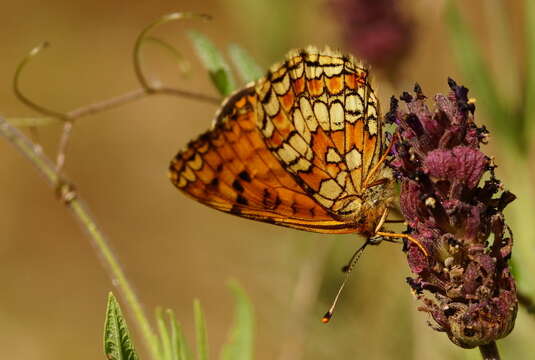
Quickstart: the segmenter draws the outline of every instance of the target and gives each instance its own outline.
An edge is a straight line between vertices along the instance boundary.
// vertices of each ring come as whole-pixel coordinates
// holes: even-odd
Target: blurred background
[[[342,280],[341,267],[364,240],[356,236],[333,236],[309,234],[246,220],[209,209],[179,194],[166,177],[168,163],[178,150],[210,125],[217,106],[169,96],[153,96],[123,107],[80,120],[75,125],[65,170],[107,234],[150,316],[157,305],[174,309],[191,343],[194,339],[192,301],[199,297],[206,313],[211,356],[216,358],[232,321],[233,299],[225,283],[231,278],[237,279],[249,294],[256,308],[255,359],[479,359],[478,350],[466,351],[452,345],[444,334],[430,330],[404,280],[410,273],[399,247],[388,243],[366,250],[345,292],[332,322],[325,326],[320,321]],[[519,198],[507,212],[516,240],[515,267],[519,271],[521,290],[533,296],[535,287],[531,278],[535,257],[532,238],[533,206],[530,142],[521,146],[506,130],[515,120],[497,118],[492,96],[499,96],[512,119],[529,117],[519,109],[531,102],[523,94],[527,51],[524,21],[526,10],[521,1],[478,0],[459,2],[456,14],[450,1],[293,0],[117,1],[22,1],[1,3],[0,114],[9,118],[38,115],[18,102],[10,85],[16,66],[32,47],[47,39],[53,46],[33,61],[23,73],[21,81],[25,94],[39,103],[63,112],[138,88],[132,66],[132,47],[137,34],[154,19],[173,11],[194,11],[213,15],[211,23],[189,20],[160,27],[155,33],[178,47],[193,65],[187,78],[180,77],[175,63],[157,46],[144,47],[145,70],[150,78],[174,86],[217,96],[184,31],[194,28],[210,37],[223,52],[231,42],[241,44],[264,68],[281,59],[290,48],[328,45],[367,59],[373,65],[376,90],[386,112],[390,96],[412,88],[416,80],[428,96],[447,91],[447,76],[467,85],[478,102],[477,120],[491,129],[491,142],[484,150],[496,158],[498,176]],[[0,138],[0,226],[2,233],[0,244],[0,357],[8,359],[102,359],[102,332],[107,292],[114,288],[86,236],[33,167],[5,141]],[[504,358],[527,359],[532,354],[535,319],[520,308],[515,331],[499,344]],[[462,55],[463,38],[453,37],[458,14],[469,26],[497,94],[486,94],[484,81],[471,71]],[[48,154],[54,155],[61,129],[57,124],[39,128],[39,140]],[[136,337],[137,348],[142,350],[142,340]],[[530,127],[521,132],[529,139]]]

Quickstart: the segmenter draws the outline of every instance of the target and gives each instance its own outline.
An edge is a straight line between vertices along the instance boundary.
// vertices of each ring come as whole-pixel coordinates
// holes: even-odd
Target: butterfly
[[[379,113],[379,104],[370,82],[368,69],[353,58],[328,49],[321,51],[311,47],[304,50],[292,50],[284,62],[271,67],[266,76],[236,92],[225,100],[215,117],[212,128],[191,142],[175,156],[170,165],[170,179],[177,188],[197,201],[219,210],[243,217],[302,230],[324,233],[358,233],[368,237],[382,234],[379,230],[393,201],[393,178],[389,168],[383,165],[387,155],[383,123]]]
[[[387,144],[378,101],[370,82],[368,68],[353,58],[328,49],[322,50],[310,47],[306,49],[290,51],[284,62],[273,65],[266,76],[236,92],[226,99],[216,115],[212,128],[187,144],[171,161],[169,175],[172,182],[179,190],[196,200],[213,208],[242,217],[301,230],[323,233],[358,233],[369,239],[354,255],[348,266],[352,267],[371,238],[404,238],[413,242],[427,255],[427,250],[416,240],[408,235],[381,231],[394,201],[394,178],[385,161],[393,143]],[[326,323],[332,314],[332,310],[324,318]]]

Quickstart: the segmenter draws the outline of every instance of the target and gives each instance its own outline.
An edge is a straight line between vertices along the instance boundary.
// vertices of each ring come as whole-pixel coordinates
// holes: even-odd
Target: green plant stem
[[[7,138],[15,147],[21,153],[37,168],[47,181],[58,193],[64,195],[59,197],[73,212],[76,218],[87,232],[92,243],[99,254],[114,284],[118,289],[132,314],[143,336],[152,358],[158,360],[158,346],[156,336],[133,289],[129,283],[123,270],[118,260],[111,249],[106,238],[97,225],[95,220],[91,215],[83,200],[75,193],[74,188],[68,180],[57,172],[54,163],[40,151],[40,147],[34,144],[22,133],[0,117],[0,134]]]
[[[500,357],[496,343],[494,341],[490,343],[479,347],[482,357],[485,360],[500,360]]]

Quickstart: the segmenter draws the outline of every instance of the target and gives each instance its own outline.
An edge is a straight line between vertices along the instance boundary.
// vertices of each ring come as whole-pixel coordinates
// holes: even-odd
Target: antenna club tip
[[[330,322],[328,321],[330,321],[332,317],[332,313],[328,312],[322,317],[321,321],[325,324]]]

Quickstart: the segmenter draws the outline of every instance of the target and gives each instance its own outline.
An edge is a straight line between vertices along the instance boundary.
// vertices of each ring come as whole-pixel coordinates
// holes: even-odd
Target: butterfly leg
[[[380,231],[385,222],[389,212],[388,207],[383,213],[376,227],[375,232],[375,236],[387,238],[401,238],[406,239],[416,244],[427,257],[429,254],[427,250],[418,240],[407,234],[396,233],[386,232]]]
[[[383,236],[381,237],[399,238],[403,238],[408,240],[418,246],[422,252],[423,252],[426,257],[430,255],[429,254],[427,250],[418,240],[407,234],[397,233],[383,232],[379,231],[374,235]]]

